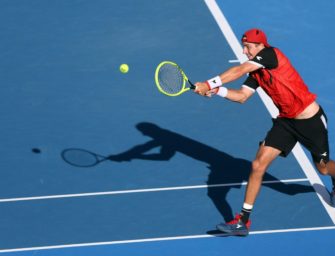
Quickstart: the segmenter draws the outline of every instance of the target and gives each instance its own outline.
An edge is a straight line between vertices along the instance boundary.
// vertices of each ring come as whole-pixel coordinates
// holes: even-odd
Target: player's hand
[[[197,82],[196,84],[195,82],[196,89],[193,91],[196,93],[203,96],[206,96],[206,94],[209,90],[208,85],[206,83],[202,82]]]
[[[212,89],[206,92],[205,96],[207,97],[211,97],[216,94],[217,94],[218,90],[219,90],[219,88],[215,88],[213,89]]]

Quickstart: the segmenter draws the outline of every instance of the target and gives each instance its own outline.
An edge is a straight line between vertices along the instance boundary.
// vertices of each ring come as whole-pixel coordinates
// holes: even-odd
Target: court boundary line
[[[14,202],[23,201],[44,200],[69,198],[82,197],[97,196],[116,195],[123,194],[140,193],[155,192],[164,191],[183,190],[194,189],[211,188],[220,187],[239,186],[243,186],[247,185],[247,182],[241,182],[239,183],[230,183],[220,184],[202,185],[184,186],[170,187],[152,188],[144,189],[122,190],[113,191],[97,192],[84,193],[68,194],[52,195],[46,196],[24,197],[12,198],[8,198],[0,199],[0,203]],[[264,181],[261,183],[263,184],[286,183],[305,182],[309,180],[306,178],[299,179],[276,180]]]
[[[59,249],[72,248],[100,246],[111,245],[123,244],[138,243],[152,242],[167,241],[179,240],[194,239],[211,238],[218,237],[225,237],[225,235],[221,234],[210,235],[206,234],[207,235],[199,235],[179,236],[171,237],[149,238],[144,239],[122,240],[101,242],[87,243],[69,244],[48,246],[30,247],[23,248],[5,249],[0,249],[0,254],[3,253],[17,252],[30,251]],[[249,232],[249,235],[274,234],[277,233],[304,232],[310,231],[331,230],[335,230],[335,226],[325,226],[323,227],[300,228],[286,229],[269,230],[259,231],[253,231]]]
[[[333,223],[335,224],[335,208],[330,205],[329,202],[324,200],[328,197],[330,201],[329,193],[326,188],[314,167],[303,150],[301,144],[297,143],[295,147],[293,148],[292,153],[316,192],[321,202],[328,214]],[[218,25],[220,29],[237,58],[241,63],[247,60],[247,57],[243,53],[240,43],[227,20],[224,15],[222,11],[216,2],[216,0],[204,0],[211,13]],[[272,101],[268,95],[260,88],[258,88],[257,91],[261,99],[272,117],[277,117],[278,113],[279,113],[277,108]]]
[[[109,245],[122,244],[167,241],[176,240],[210,238],[216,237],[212,235],[195,235],[193,236],[183,236],[169,237],[141,239],[128,240],[104,242],[59,245],[11,249],[0,249],[0,253],[13,252],[18,252],[40,250],[45,250],[69,248],[80,247],[98,246]],[[158,188],[138,190],[137,191],[133,190],[113,191],[106,192],[86,193],[78,194],[58,195],[50,196],[30,197],[6,199],[0,199],[0,202],[6,202],[21,201],[34,200],[51,199],[62,198],[106,195],[145,192],[151,192],[171,190],[192,189],[212,187],[234,186],[247,184],[247,182],[240,183],[234,183],[193,186],[177,187],[171,189],[167,188]],[[301,228],[289,229],[270,230],[258,231],[251,231],[250,235],[270,234],[279,233],[300,232],[324,230],[334,230],[335,226],[326,226],[324,227]],[[293,153],[305,173],[307,177],[310,177],[306,173],[304,168],[310,169],[310,168],[314,169],[300,145],[298,145],[297,154],[293,148]],[[266,181],[262,183],[278,183],[282,181]],[[258,90],[262,100],[267,100],[262,98],[262,91]],[[306,179],[298,179],[305,181],[313,181],[308,178]],[[322,203],[324,204],[324,200],[319,196]],[[321,184],[323,184],[320,178],[317,176]],[[206,3],[212,0],[205,0]],[[271,115],[274,114],[268,109]],[[300,162],[297,156],[301,157]],[[314,188],[315,183],[311,183]],[[311,176],[314,180],[317,178]],[[332,219],[334,223],[335,225],[335,220]],[[72,195],[78,195],[76,196],[70,196]]]

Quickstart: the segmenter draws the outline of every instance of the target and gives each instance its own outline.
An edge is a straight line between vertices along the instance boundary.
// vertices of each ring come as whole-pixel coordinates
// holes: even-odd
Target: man
[[[335,162],[329,159],[329,149],[327,127],[327,117],[316,101],[316,95],[311,93],[298,73],[287,58],[279,49],[269,46],[265,33],[259,29],[251,29],[244,33],[242,38],[243,52],[248,58],[246,62],[240,65],[232,67],[221,74],[205,82],[196,83],[196,93],[205,96],[218,95],[231,101],[243,103],[254,94],[257,87],[261,87],[270,97],[279,110],[279,116],[273,120],[273,125],[258,149],[255,159],[252,163],[252,168],[249,178],[241,213],[230,222],[217,225],[218,230],[230,235],[236,235],[247,236],[250,225],[249,217],[262,183],[263,176],[272,161],[278,156],[287,156],[298,141],[310,151],[317,170],[323,175],[330,175],[334,186],[331,195],[331,202],[335,205]],[[222,85],[238,79],[246,74],[250,74],[240,89],[228,89]]]

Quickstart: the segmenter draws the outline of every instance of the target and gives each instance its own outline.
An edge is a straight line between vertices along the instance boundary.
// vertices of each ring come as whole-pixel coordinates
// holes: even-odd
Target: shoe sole
[[[218,226],[215,228],[221,232],[222,232],[222,236],[241,236],[243,237],[248,236],[249,232],[250,231],[242,231],[244,232],[235,231],[229,232],[231,231],[226,231],[222,229]],[[221,233],[219,234],[221,235]]]

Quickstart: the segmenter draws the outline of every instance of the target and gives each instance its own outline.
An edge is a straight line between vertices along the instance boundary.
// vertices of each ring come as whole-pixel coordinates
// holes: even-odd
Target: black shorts
[[[273,119],[273,125],[269,132],[268,132],[264,142],[266,146],[270,146],[282,151],[281,156],[286,157],[291,151],[297,142],[299,142],[311,152],[313,161],[319,163],[322,159],[326,164],[329,160],[329,149],[327,125],[327,118],[321,106],[319,110],[313,117],[306,119],[299,119],[279,118]]]

